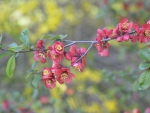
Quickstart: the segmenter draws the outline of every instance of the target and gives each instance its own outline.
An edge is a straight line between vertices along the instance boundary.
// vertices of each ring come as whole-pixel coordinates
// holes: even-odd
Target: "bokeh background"
[[[144,46],[144,44],[127,42],[118,43],[115,41],[111,41],[110,44],[111,45],[110,54],[107,58],[100,57],[94,47],[91,49],[87,56],[87,65],[83,73],[72,70],[76,76],[76,77],[71,84],[56,85],[58,86],[51,90],[45,88],[42,82],[39,82],[39,85],[37,89],[33,88],[30,78],[28,81],[25,79],[27,72],[31,67],[32,63],[34,62],[33,53],[24,54],[20,54],[17,60],[17,65],[14,77],[11,79],[6,76],[5,68],[9,57],[0,59],[0,113],[123,113],[126,111],[132,111],[132,109],[136,108],[140,109],[141,113],[144,113],[145,108],[150,107],[150,100],[149,96],[150,92],[149,90],[142,91],[138,90],[138,78],[142,72],[138,68],[139,63],[143,61],[137,56],[137,51]],[[83,0],[0,0],[0,34],[4,36],[2,42],[8,45],[12,42],[20,43],[19,36],[22,30],[26,28],[29,30],[30,40],[35,44],[36,42],[42,35],[50,33],[55,34],[66,34],[68,35],[66,39],[73,40],[92,40],[96,37],[97,29],[106,27],[110,29],[115,27],[119,22],[121,18],[125,17],[132,21],[141,25],[147,22],[150,18],[150,0]],[[78,45],[83,47],[87,47],[90,45]],[[41,65],[38,65],[37,69],[42,69]],[[45,66],[51,66],[50,63]],[[47,45],[51,43],[52,42],[48,42]]]

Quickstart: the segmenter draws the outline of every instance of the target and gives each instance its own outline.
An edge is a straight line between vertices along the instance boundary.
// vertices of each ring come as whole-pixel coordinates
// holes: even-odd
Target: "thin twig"
[[[69,44],[64,46],[64,48],[65,48],[72,45],[76,43],[77,42],[73,42]]]
[[[76,63],[82,59],[88,52],[92,47],[94,44],[94,43],[93,41],[87,50],[80,58],[76,60],[73,64]],[[70,64],[70,66],[68,68],[72,66]]]
[[[76,43],[92,43],[93,44],[99,42],[97,41],[77,41],[67,40],[63,40],[63,42],[72,42],[69,44],[64,46],[65,48],[70,46]],[[24,51],[15,52],[16,53],[24,53],[36,51],[42,51],[40,50],[44,51],[47,51],[49,49],[32,49],[28,50],[22,50]],[[117,37],[115,38],[111,38],[103,39],[100,41],[104,42],[116,39],[117,38],[119,38]],[[8,51],[12,52],[14,51],[12,51],[8,49],[0,48],[0,50],[4,51]],[[129,35],[137,32],[133,31],[132,31],[129,33]]]

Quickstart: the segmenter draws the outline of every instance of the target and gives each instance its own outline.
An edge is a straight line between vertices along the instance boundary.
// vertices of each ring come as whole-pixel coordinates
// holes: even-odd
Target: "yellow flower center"
[[[56,45],[56,49],[59,51],[61,51],[63,49],[61,45]]]
[[[80,71],[80,69],[77,65],[73,67],[75,68],[75,69],[79,71]]]
[[[43,72],[43,75],[47,75],[49,73],[48,70],[45,69]]]
[[[122,26],[122,28],[127,29],[129,25],[129,23],[123,23]]]
[[[62,75],[61,73],[61,79],[65,79],[69,76],[68,75],[67,73],[63,73]]]
[[[43,58],[45,58],[45,55],[41,53],[38,54]]]
[[[145,32],[145,36],[150,36],[150,30],[146,30]]]
[[[51,85],[51,80],[46,80],[46,84]]]

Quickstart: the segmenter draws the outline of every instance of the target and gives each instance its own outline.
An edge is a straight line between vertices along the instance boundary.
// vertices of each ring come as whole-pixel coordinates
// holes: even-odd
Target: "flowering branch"
[[[138,41],[142,43],[146,43],[150,41],[150,21],[149,21],[140,28],[137,24],[135,24],[132,22],[128,22],[128,19],[125,18],[121,20],[121,22],[115,27],[117,28],[108,30],[107,28],[99,29],[97,31],[97,35],[94,40],[90,41],[80,41],[64,40],[64,38],[68,35],[53,35],[51,34],[42,36],[40,40],[38,40],[36,45],[35,48],[37,49],[33,49],[32,43],[30,43],[28,34],[27,30],[24,30],[21,34],[20,39],[23,43],[22,45],[18,45],[15,43],[10,44],[8,49],[4,49],[2,45],[0,44],[0,50],[3,51],[9,51],[13,53],[12,57],[9,60],[6,69],[7,75],[12,78],[13,74],[15,65],[15,58],[19,55],[15,53],[21,53],[34,52],[34,58],[36,62],[32,65],[32,69],[28,71],[28,77],[33,74],[39,74],[35,69],[36,66],[38,61],[42,63],[46,63],[48,59],[52,60],[52,67],[44,67],[42,71],[42,75],[37,78],[35,78],[34,83],[33,85],[38,86],[36,85],[35,84],[35,80],[40,80],[41,78],[46,87],[51,89],[55,87],[56,85],[56,81],[60,83],[61,84],[66,83],[70,83],[75,76],[74,74],[70,72],[69,68],[71,67],[79,71],[83,72],[86,65],[86,56],[89,51],[92,47],[93,45],[95,46],[97,50],[99,55],[103,57],[107,57],[109,54],[109,47],[110,49],[109,41],[116,39],[118,43],[119,42],[132,40],[130,42],[134,42]],[[148,57],[150,50],[147,48],[142,51],[138,53],[141,58],[146,61],[145,63],[141,64],[140,68],[145,70],[150,69],[150,65],[146,62],[150,62],[150,58]],[[88,43],[92,44],[87,48],[89,49],[83,48],[78,49],[76,45],[78,43]],[[52,45],[48,46],[48,48],[45,48],[43,40],[48,38],[51,39],[53,43]],[[67,67],[62,65],[62,60],[66,59],[70,61],[71,65]],[[144,84],[142,80],[144,79],[142,77],[140,83],[142,87],[143,88],[150,86],[149,82],[145,85],[147,86],[142,86]],[[69,51],[65,51],[66,46],[67,47],[71,47]],[[147,76],[147,73],[150,73],[150,71],[146,71],[143,76]],[[65,45],[64,46],[63,42],[70,43]],[[4,54],[1,56],[5,56],[9,54]],[[0,43],[1,43],[2,36],[1,38],[0,36]],[[29,48],[29,51],[24,49]],[[149,53],[147,54],[144,53]]]

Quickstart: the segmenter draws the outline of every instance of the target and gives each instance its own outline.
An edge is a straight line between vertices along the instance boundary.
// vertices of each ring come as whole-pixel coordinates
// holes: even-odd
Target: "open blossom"
[[[133,22],[128,22],[128,19],[127,18],[123,18],[120,22],[117,27],[118,27],[119,31],[123,32],[124,33],[129,33],[131,31]]]
[[[118,42],[122,42],[124,39],[124,41],[128,41],[130,38],[129,32],[131,31],[133,24],[133,22],[128,22],[128,19],[127,18],[123,18],[119,24],[117,25],[116,30],[119,37],[117,39]]]
[[[48,47],[48,49],[47,53],[49,58],[57,62],[61,62],[63,60],[64,56],[64,44],[60,42],[56,41],[53,45]]]
[[[103,39],[111,38],[115,38],[117,35],[116,29],[113,30],[113,29],[108,30],[107,28],[103,28],[102,30],[100,29],[97,30],[97,37],[99,37],[97,41],[101,41]]]
[[[56,85],[56,79],[52,70],[52,68],[47,68],[45,67],[42,72],[42,79],[46,87],[51,89],[55,87]]]
[[[64,54],[66,55],[65,56],[67,60],[71,60],[71,64],[73,68],[79,71],[83,72],[84,70],[85,65],[86,67],[86,57],[84,56],[81,60],[80,58],[86,53],[86,49],[84,48],[77,49],[77,46],[76,45],[72,45],[70,48],[69,52]],[[77,60],[80,59],[79,61]]]
[[[105,56],[105,57],[109,55],[109,50],[108,52],[109,47],[110,47],[108,42],[102,42],[103,39],[108,39],[110,36],[110,38],[114,38],[118,35],[115,33],[115,30],[108,30],[105,28],[101,30],[99,29],[97,30],[98,34],[97,32],[97,36],[94,40],[98,42],[94,44],[96,45],[95,46],[97,50],[99,55],[101,56]]]
[[[45,67],[44,69],[43,67],[42,75],[42,79],[47,79],[52,77],[53,76],[52,69],[50,68]]]
[[[43,40],[39,40],[36,45],[36,49],[41,49],[34,52],[34,58],[36,61],[40,61],[42,63],[46,63],[46,57],[47,57],[45,49],[44,51],[45,46],[44,48],[44,44]]]
[[[140,30],[139,29],[139,34],[140,38],[139,36],[139,40],[142,44],[142,41],[144,43],[148,43],[146,42],[150,41],[150,24],[144,24]]]
[[[135,32],[134,34],[130,35],[130,38],[132,42],[134,42],[138,41],[140,36],[139,35],[140,28],[139,27],[137,24],[133,24],[133,28]]]
[[[40,61],[42,63],[46,63],[46,58],[47,56],[45,52],[43,51],[35,51],[34,54],[34,58],[36,61]]]
[[[54,78],[50,78],[48,79],[44,79],[43,81],[46,87],[51,89],[55,87],[56,85],[56,79]]]
[[[75,77],[76,76],[72,73],[71,73],[69,69],[65,67],[62,67],[58,69],[53,69],[56,71],[54,71],[57,81],[61,84],[63,84],[65,81],[65,83],[69,83],[73,80],[71,79]]]

